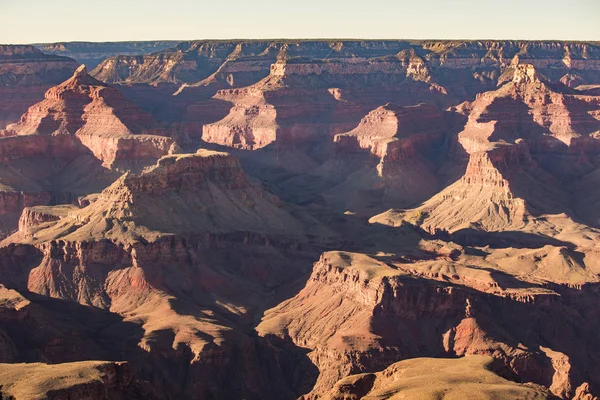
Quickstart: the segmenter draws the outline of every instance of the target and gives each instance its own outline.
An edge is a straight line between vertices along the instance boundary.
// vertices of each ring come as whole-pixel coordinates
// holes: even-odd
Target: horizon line
[[[556,38],[540,39],[522,39],[510,38],[494,39],[486,38],[472,39],[450,38],[424,38],[420,39],[412,38],[370,38],[350,37],[338,38],[334,37],[304,38],[281,38],[274,37],[270,38],[208,38],[186,39],[144,39],[122,40],[64,40],[44,42],[10,43],[0,43],[0,45],[29,45],[34,46],[54,44],[66,44],[89,43],[101,44],[110,43],[136,43],[159,42],[175,42],[173,43],[212,41],[219,42],[242,41],[341,41],[379,41],[402,42],[504,42],[565,42],[588,43],[600,44],[600,39],[560,39]]]

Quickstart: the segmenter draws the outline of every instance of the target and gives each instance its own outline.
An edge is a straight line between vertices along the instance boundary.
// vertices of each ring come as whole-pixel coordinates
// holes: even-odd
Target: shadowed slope
[[[237,391],[244,390],[254,396],[270,396],[271,390],[285,390],[282,382],[276,389],[266,386],[266,372],[256,368],[256,341],[246,334],[244,327],[252,323],[256,312],[262,308],[269,291],[294,281],[306,270],[318,247],[332,240],[332,233],[298,209],[288,206],[248,181],[236,159],[228,154],[201,150],[195,154],[165,156],[153,167],[139,175],[127,173],[100,194],[86,199],[88,206],[34,207],[25,211],[21,220],[21,231],[4,241],[6,248],[15,250],[27,243],[36,246],[43,255],[42,261],[30,271],[24,284],[32,292],[107,309],[142,327],[145,332],[137,345],[155,357],[165,357],[181,363],[176,354],[187,354],[181,368],[189,369],[188,380],[179,385],[172,383],[183,395],[194,398],[204,392],[237,397]],[[235,387],[224,388],[198,378],[209,373],[213,381],[223,379],[227,371],[244,376]],[[167,370],[160,379],[180,379]],[[239,351],[245,356],[242,362],[231,361]],[[215,357],[223,363],[221,368],[214,368]]]
[[[391,211],[373,218],[373,222],[396,224],[400,219],[418,216],[412,221],[432,232],[438,229],[453,231],[471,227],[491,231],[524,229],[530,231],[542,229],[538,225],[550,225],[547,230],[553,230],[551,221],[543,216],[566,214],[573,219],[576,214],[571,206],[569,194],[559,180],[576,172],[567,163],[578,153],[579,142],[586,143],[587,151],[594,152],[600,142],[594,137],[594,129],[600,127],[600,120],[591,116],[587,108],[594,104],[596,108],[600,107],[600,101],[597,97],[584,100],[574,95],[561,92],[539,75],[531,65],[515,66],[513,79],[496,91],[481,94],[474,103],[461,105],[458,109],[469,114],[469,119],[463,131],[459,134],[458,141],[469,155],[469,161],[464,177],[433,197],[418,208],[404,212]],[[553,218],[559,224],[576,225],[567,218]],[[544,167],[547,163],[555,164],[549,173]],[[556,170],[562,170],[562,175],[556,177]],[[559,163],[565,168],[557,167]]]
[[[175,150],[176,144],[169,138],[151,135],[138,135],[156,130],[155,123],[150,115],[143,112],[123,98],[119,91],[88,75],[85,66],[80,66],[69,80],[48,90],[43,101],[33,106],[24,114],[19,122],[8,126],[4,136],[39,136],[40,148],[47,141],[46,147],[53,145],[54,137],[66,136],[62,140],[67,146],[54,146],[58,154],[76,153],[81,144],[87,148],[107,166],[112,166],[117,159],[155,159]],[[67,138],[72,138],[70,143]]]

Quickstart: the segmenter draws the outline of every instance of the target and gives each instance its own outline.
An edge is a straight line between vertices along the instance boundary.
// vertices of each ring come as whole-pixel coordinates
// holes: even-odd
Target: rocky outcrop
[[[119,163],[128,163],[134,161],[147,162],[156,160],[167,154],[172,154],[179,151],[179,146],[170,138],[162,136],[142,134],[137,135],[127,134],[121,136],[85,134],[78,134],[78,138],[84,146],[91,150],[95,157],[103,161],[104,165],[112,167],[119,165]]]
[[[48,222],[56,221],[63,217],[67,216],[70,211],[74,211],[78,208],[73,205],[65,205],[61,206],[28,206],[24,208],[20,218],[18,227],[19,231],[24,232],[38,225]]]
[[[494,363],[491,358],[479,356],[470,356],[460,359],[412,359],[393,364],[384,370],[376,373],[352,375],[337,382],[332,390],[321,398],[328,400],[383,398],[393,396],[402,396],[408,398],[432,399],[454,395],[467,398],[480,396],[484,392],[489,396],[494,397],[518,399],[536,398],[543,399],[551,398],[551,394],[541,386],[519,384],[506,380],[493,371]]]
[[[118,90],[110,87],[88,75],[85,67],[81,66],[70,79],[48,90],[43,101],[33,106],[24,114],[19,122],[8,126],[4,139],[6,144],[19,143],[23,140],[36,143],[37,147],[32,145],[31,152],[27,152],[27,148],[22,149],[23,154],[15,154],[15,157],[26,157],[37,154],[45,144],[59,151],[77,153],[77,146],[87,148],[107,166],[112,166],[115,162],[123,160],[156,159],[163,155],[176,150],[176,145],[172,139],[160,136],[148,135],[156,126],[150,115],[143,112],[124,99]],[[55,140],[72,141],[63,146],[57,146]]]
[[[0,385],[2,385],[2,395],[17,399],[45,399],[64,400],[76,398],[93,400],[100,399],[131,399],[135,398],[162,399],[167,398],[148,383],[135,378],[130,366],[126,363],[116,362],[89,361],[83,362],[50,365],[38,363],[26,364],[0,364]]]
[[[77,64],[71,58],[49,55],[43,53],[32,46],[24,45],[0,45],[0,74],[3,86],[9,84],[17,86],[36,85],[45,85],[55,83],[59,83],[70,76],[77,67]]]
[[[493,274],[489,283],[484,283],[474,270],[470,272],[456,267],[453,272],[432,273],[431,266],[445,263],[442,257],[436,262],[421,254],[421,260],[390,262],[356,253],[330,252],[322,255],[305,287],[294,297],[267,311],[257,330],[261,336],[288,338],[299,346],[310,349],[309,356],[321,372],[309,398],[319,398],[340,379],[352,374],[379,371],[395,361],[415,357],[467,356],[475,354],[492,356],[509,371],[507,376],[518,376],[521,382],[532,382],[549,387],[554,395],[568,398],[582,379],[596,379],[585,373],[585,357],[576,347],[564,348],[564,335],[579,335],[573,331],[552,334],[551,322],[535,334],[529,331],[530,317],[539,313],[546,318],[565,318],[572,310],[560,315],[553,314],[563,307],[579,308],[582,304],[556,307],[560,297],[557,293],[522,282],[520,287],[494,280]],[[547,340],[552,343],[550,348],[539,348]],[[430,271],[423,275],[416,271]]]
[[[275,109],[272,105],[261,103],[260,94],[257,97],[257,104],[246,107],[239,105],[232,106],[228,116],[221,120],[212,124],[203,125],[202,139],[207,142],[219,144],[225,146],[247,150],[251,150],[263,148],[272,143],[276,140],[279,127],[276,119],[277,113]]]
[[[388,104],[369,113],[359,124],[355,129],[346,133],[336,135],[333,140],[337,145],[336,154],[342,154],[347,151],[356,151],[357,147],[361,149],[366,149],[380,160],[377,169],[380,177],[393,177],[395,169],[402,168],[402,164],[418,163],[430,153],[440,146],[446,129],[446,123],[443,114],[434,107],[423,104],[411,107],[399,107]]]
[[[333,386],[336,381],[347,375],[361,371],[374,371],[384,368],[395,359],[402,357],[418,356],[414,352],[425,344],[418,334],[411,335],[412,339],[399,339],[403,336],[399,332],[397,338],[404,343],[392,345],[387,337],[381,337],[376,327],[377,323],[373,315],[381,310],[383,319],[391,317],[390,313],[395,315],[394,320],[429,319],[437,315],[460,318],[466,299],[464,294],[433,287],[417,288],[409,283],[405,285],[388,277],[395,275],[395,270],[387,265],[364,255],[332,252],[324,254],[316,264],[312,275],[304,289],[295,297],[268,311],[257,329],[260,335],[274,335],[285,338],[290,337],[297,345],[314,350],[308,355],[321,372],[313,390],[316,394]],[[387,346],[381,340],[385,341],[391,345]],[[418,330],[417,325],[412,328]]]
[[[31,105],[43,99],[43,94],[48,88],[61,82],[71,76],[78,65],[75,61],[69,58],[45,54],[31,46],[17,45],[0,45],[0,131],[8,124],[15,122]]]
[[[224,89],[217,92],[215,98],[232,102],[233,106],[228,116],[221,120],[204,126],[202,137],[204,141],[249,150],[259,149],[273,143],[277,146],[287,148],[325,139],[329,140],[335,134],[349,130],[356,122],[360,113],[366,112],[365,107],[374,107],[388,101],[394,101],[400,104],[411,104],[415,101],[427,99],[434,101],[436,97],[442,98],[446,95],[443,90],[427,82],[416,80],[401,66],[390,76],[388,86],[378,82],[377,78],[382,72],[377,69],[378,63],[334,61],[328,62],[305,58],[279,59],[271,68],[269,76],[249,87],[238,89]],[[360,95],[361,101],[354,101]],[[411,99],[406,98],[410,93]]]
[[[149,164],[153,164],[161,156],[178,151],[178,146],[172,138],[153,134],[162,132],[151,117],[124,99],[120,92],[89,76],[82,65],[70,79],[47,90],[44,100],[30,107],[17,123],[9,125],[0,138],[0,160],[3,180],[0,192],[4,206],[0,214],[0,235],[5,236],[16,229],[19,216],[24,207],[75,202],[78,197],[102,189],[116,178],[112,170],[138,170]],[[81,169],[77,171],[66,168],[68,164]],[[85,179],[88,174],[93,179]]]
[[[517,145],[500,146],[487,152],[483,151],[471,154],[464,177],[431,198],[418,208],[404,211],[392,210],[371,218],[371,222],[398,226],[404,220],[412,222],[431,232],[441,229],[452,232],[475,225],[481,229],[492,231],[507,229],[522,229],[531,213],[524,199],[515,194],[515,181],[524,185],[533,178],[520,167],[519,149],[524,149]],[[505,171],[506,166],[511,171]]]
[[[570,74],[565,74],[560,80],[561,83],[571,88],[576,88],[586,83],[584,81],[579,75],[568,73]]]
[[[397,57],[384,57],[376,54],[387,51],[377,46],[367,51],[368,43],[355,43],[346,48],[346,43],[328,44],[316,42],[314,49],[330,48],[329,56],[321,49],[313,55],[301,55],[304,46],[310,46],[309,42],[296,46],[286,43],[286,49],[272,66],[267,77],[247,87],[220,89],[213,98],[231,103],[229,114],[220,120],[205,124],[202,129],[202,140],[211,144],[260,153],[255,156],[249,154],[239,155],[254,165],[259,164],[259,176],[275,186],[284,185],[281,191],[289,191],[289,199],[302,204],[318,197],[342,212],[349,210],[364,216],[385,210],[397,200],[406,205],[411,205],[430,196],[437,184],[431,173],[431,160],[400,165],[394,159],[403,157],[405,151],[411,151],[409,141],[394,141],[385,157],[389,162],[383,164],[378,172],[378,160],[367,152],[344,158],[336,156],[338,145],[334,144],[334,136],[355,129],[363,116],[386,103],[406,106],[421,102],[446,106],[456,101],[427,72],[426,68],[411,63],[419,63],[417,56],[405,52]],[[384,205],[373,206],[375,198],[385,198]],[[272,178],[284,175],[291,179],[272,182]],[[398,51],[406,50],[403,43],[394,42]],[[425,176],[421,188],[414,177]],[[426,152],[438,150],[434,143]],[[415,117],[420,114],[421,108],[416,108]],[[394,146],[408,145],[403,149]],[[366,52],[359,57],[361,49]]]
[[[377,211],[369,206],[375,196],[379,198],[378,206],[406,204],[417,204],[431,197],[438,189],[440,182],[435,175],[437,154],[444,149],[449,133],[446,115],[433,106],[423,104],[402,107],[390,104],[386,104],[368,113],[354,129],[334,136],[330,158],[322,168],[325,172],[327,164],[336,164],[331,174],[322,178],[336,183],[327,187],[323,194],[334,206],[369,216]],[[335,175],[338,169],[349,171],[346,181]]]
[[[346,146],[352,149],[352,142],[356,143],[361,149],[368,149],[375,156],[383,158],[393,151],[388,149],[395,142],[406,142],[404,154],[395,154],[396,158],[409,157],[426,147],[429,143],[438,139],[443,131],[445,124],[443,114],[433,106],[422,104],[410,107],[399,107],[391,104],[387,104],[372,111],[364,117],[356,128],[349,132],[336,135],[334,139],[342,148]],[[403,148],[392,149],[398,152]]]
[[[341,103],[325,88],[312,90],[272,87],[270,77],[249,88],[222,90],[216,93],[215,99],[228,101],[233,104],[227,116],[220,120],[203,126],[202,141],[247,150],[255,150],[264,148],[270,145],[279,149],[290,149],[329,140],[336,130],[343,129],[353,123],[352,110],[356,110],[356,105]]]
[[[599,99],[570,94],[568,90],[550,83],[531,65],[516,65],[513,72],[513,79],[497,90],[479,95],[473,103],[466,103],[456,107],[457,111],[468,115],[468,121],[458,136],[458,141],[469,158],[464,176],[415,210],[409,210],[408,215],[417,213],[423,216],[421,226],[432,232],[437,229],[456,230],[475,226],[479,229],[495,231],[506,229],[522,229],[539,215],[557,213],[562,211],[574,217],[568,194],[558,181],[579,174],[594,165],[596,159],[585,154],[593,154],[596,150],[594,132],[600,125],[600,121],[591,117],[590,108]],[[404,213],[391,212],[373,218],[373,222],[391,223]],[[579,140],[585,142],[585,150],[578,145]]]
[[[331,233],[310,217],[295,211],[248,180],[237,159],[225,153],[202,150],[195,154],[165,156],[152,168],[139,175],[127,173],[106,189],[86,207],[50,207],[25,209],[21,221],[21,230],[3,243],[7,251],[16,251],[27,243],[34,245],[42,258],[25,276],[15,277],[12,283],[29,292],[104,309],[120,315],[144,332],[134,343],[149,354],[136,368],[145,370],[144,363],[158,363],[162,356],[188,370],[185,382],[177,383],[179,378],[167,371],[159,373],[161,379],[170,382],[181,396],[201,399],[206,393],[237,397],[233,390],[246,390],[251,398],[271,396],[269,388],[257,385],[249,378],[228,389],[199,378],[210,372],[213,380],[223,380],[229,372],[257,376],[254,381],[266,379],[256,367],[255,341],[236,327],[252,323],[253,315],[268,290],[296,279],[306,267],[306,258],[315,252],[314,247],[330,239]],[[191,318],[178,307],[184,304],[204,316]],[[177,306],[172,303],[178,293],[189,293],[189,298]],[[248,357],[241,362],[231,361],[240,351]],[[270,258],[269,265],[253,261]]]
[[[478,143],[490,142],[502,140],[511,142],[519,138],[526,140],[532,149],[538,151],[570,146],[574,139],[588,136],[598,129],[599,120],[591,116],[599,106],[597,98],[576,95],[560,85],[552,84],[537,71],[532,64],[520,64],[513,67],[513,79],[496,91],[483,93],[473,103],[459,106],[459,110],[468,110],[470,119],[458,138],[468,152],[479,150]]]

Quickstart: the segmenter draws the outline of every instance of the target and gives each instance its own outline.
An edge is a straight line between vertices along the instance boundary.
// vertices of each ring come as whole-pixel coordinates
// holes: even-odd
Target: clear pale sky
[[[0,0],[0,43],[26,43],[68,41],[115,41],[171,39],[175,40],[221,38],[359,38],[444,39],[533,39],[600,40],[600,0],[368,0],[360,1],[346,0],[228,0],[199,1],[187,0],[102,0],[91,2],[79,0]]]

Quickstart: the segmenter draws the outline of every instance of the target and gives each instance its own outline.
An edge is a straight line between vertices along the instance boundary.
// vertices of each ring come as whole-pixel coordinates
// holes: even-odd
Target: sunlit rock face
[[[0,93],[0,112],[21,110],[2,127],[0,149],[0,393],[20,398],[211,399],[287,400],[469,397],[591,399],[600,395],[600,184],[600,53],[595,43],[494,41],[286,40],[228,40],[218,41],[40,44],[51,56],[27,46],[0,46]],[[88,69],[56,54],[91,60],[98,65]]]

